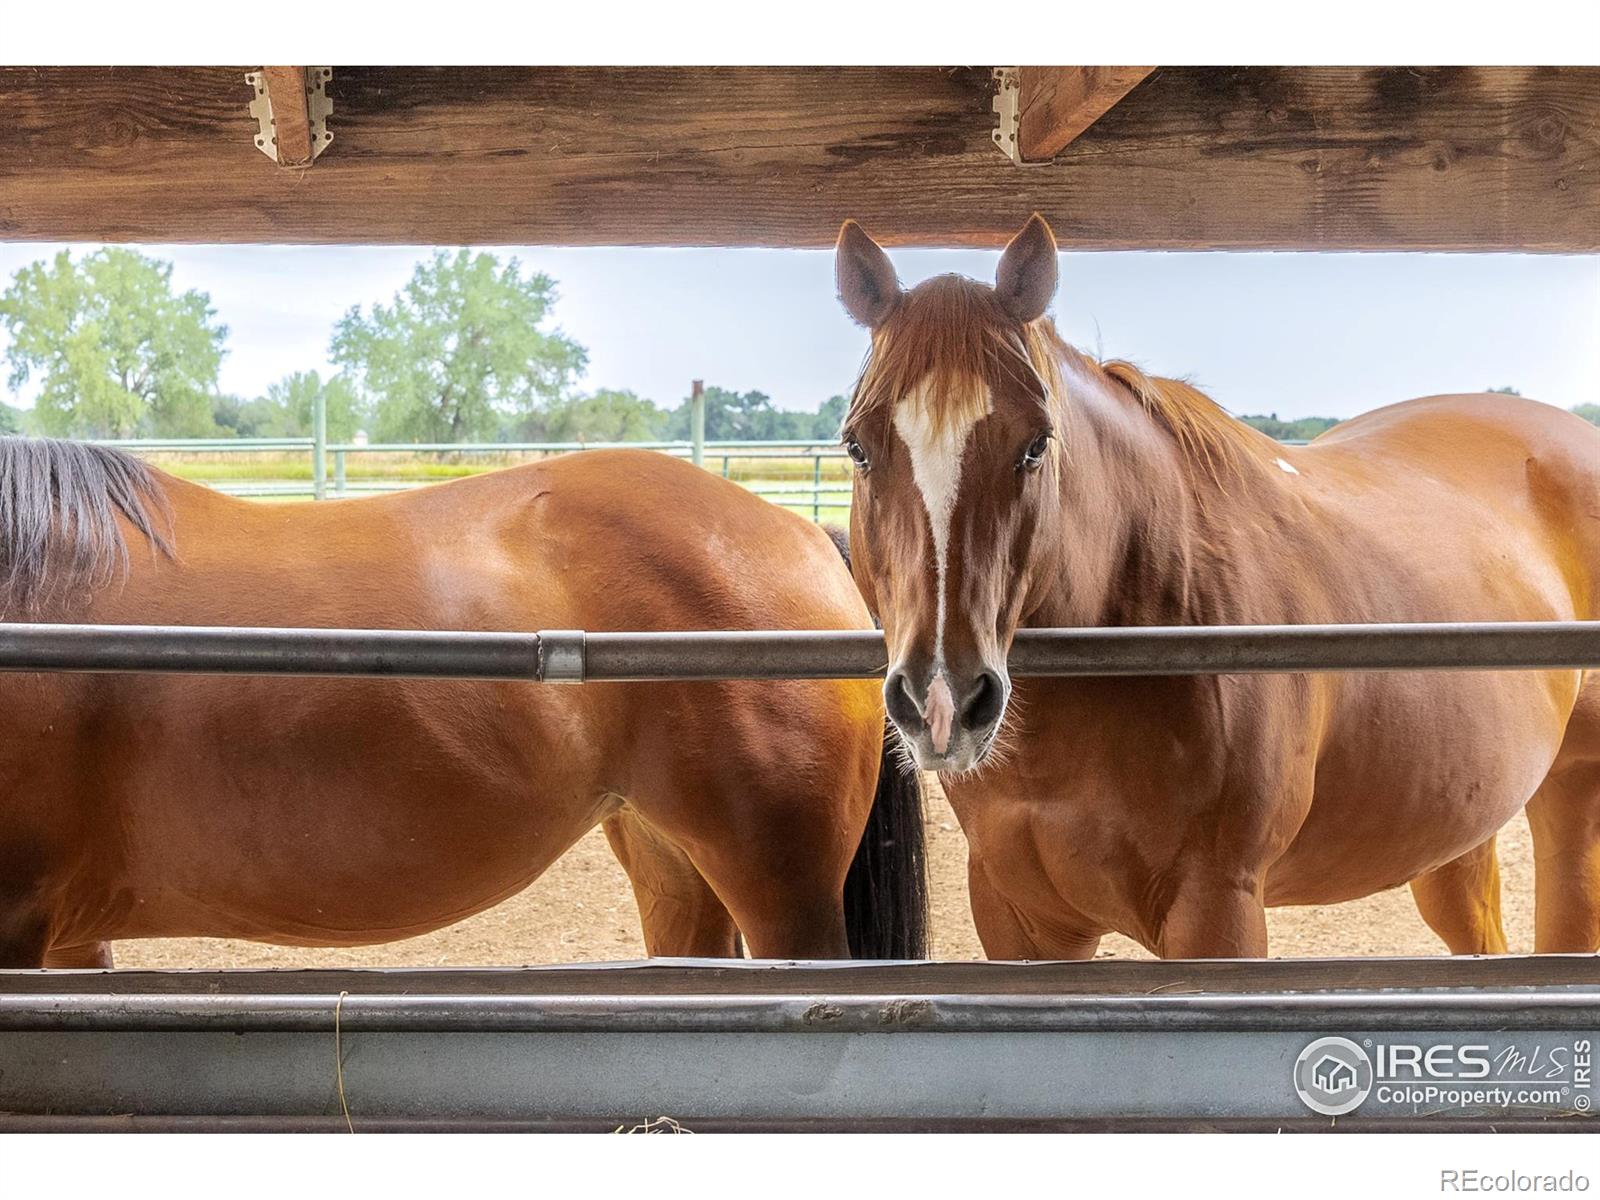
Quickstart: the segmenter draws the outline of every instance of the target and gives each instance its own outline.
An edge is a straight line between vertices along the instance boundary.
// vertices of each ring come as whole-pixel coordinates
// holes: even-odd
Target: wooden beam
[[[272,109],[273,129],[279,166],[308,167],[312,161],[311,127],[306,88],[306,68],[291,66],[263,66],[262,77]]]
[[[1054,158],[1153,71],[1153,67],[1079,66],[1071,67],[1022,67],[1020,73],[1018,151],[1025,162],[1045,162]]]
[[[1037,209],[1068,248],[1407,250],[1525,250],[1600,253],[1600,71],[1593,68],[1160,68],[1046,165],[1020,171],[991,144],[993,85],[988,68],[335,68],[330,84],[343,149],[308,172],[262,172],[237,68],[0,68],[0,240],[465,244],[830,246],[848,216],[888,243],[998,247]]]

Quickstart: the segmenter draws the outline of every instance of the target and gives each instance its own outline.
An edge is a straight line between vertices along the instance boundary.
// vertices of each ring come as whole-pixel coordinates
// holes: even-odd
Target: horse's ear
[[[842,226],[836,246],[836,279],[839,297],[844,307],[857,322],[870,329],[879,327],[894,308],[903,294],[894,269],[883,249],[853,220],[847,220]]]
[[[1057,245],[1052,231],[1042,216],[1035,212],[1023,229],[1007,244],[996,271],[996,293],[1002,305],[1011,316],[1025,324],[1043,315],[1054,296],[1058,285]]]

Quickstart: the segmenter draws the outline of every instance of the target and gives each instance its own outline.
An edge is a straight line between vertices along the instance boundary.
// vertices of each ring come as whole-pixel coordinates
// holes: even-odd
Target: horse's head
[[[845,224],[837,245],[836,270],[840,296],[849,314],[872,331],[872,345],[842,433],[855,467],[851,536],[854,574],[886,634],[890,664],[884,691],[888,713],[922,768],[960,772],[980,765],[994,743],[1012,689],[1005,664],[1015,628],[1049,575],[1049,538],[1038,535],[1061,504],[1057,480],[1060,383],[1053,329],[1042,318],[1057,285],[1056,243],[1048,226],[1037,214],[1005,248],[993,287],[955,276],[938,277],[904,292],[884,251],[854,223]]]

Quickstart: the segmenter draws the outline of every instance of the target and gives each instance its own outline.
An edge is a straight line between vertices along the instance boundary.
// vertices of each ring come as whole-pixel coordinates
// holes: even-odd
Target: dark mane
[[[0,618],[27,617],[75,592],[106,586],[128,569],[128,548],[117,518],[120,514],[162,554],[171,554],[169,506],[152,470],[144,463],[115,449],[64,440],[0,437]]]

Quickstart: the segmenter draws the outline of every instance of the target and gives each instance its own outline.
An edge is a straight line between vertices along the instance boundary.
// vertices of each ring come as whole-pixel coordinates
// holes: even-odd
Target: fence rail
[[[546,683],[621,681],[877,677],[885,672],[886,652],[882,634],[874,631],[513,632],[137,626],[0,623],[0,671],[144,672],[525,680]],[[1555,622],[1026,629],[1016,633],[1009,668],[1016,677],[1172,675],[1344,671],[1578,669],[1600,668],[1600,621]]]
[[[669,1113],[686,1128],[939,1129],[1593,1129],[1587,1076],[1556,1100],[1442,1109],[1374,1096],[1350,1116],[1319,1117],[1295,1094],[1295,1061],[1315,1038],[1367,1036],[1450,1054],[1464,1035],[1493,1057],[1594,1040],[1600,989],[1586,955],[1533,958],[1224,962],[780,964],[732,960],[474,971],[0,972],[0,1129],[618,1129]]]

